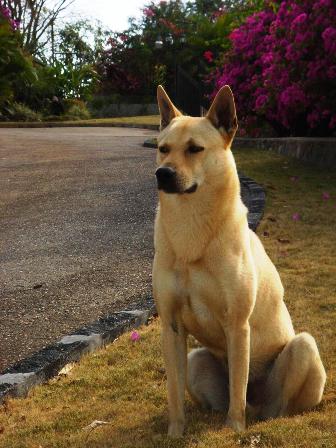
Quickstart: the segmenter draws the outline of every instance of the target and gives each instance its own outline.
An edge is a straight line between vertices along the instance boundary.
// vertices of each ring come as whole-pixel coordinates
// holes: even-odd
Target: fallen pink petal
[[[289,254],[285,251],[280,251],[279,253],[279,257],[285,257]]]
[[[292,216],[293,221],[298,221],[302,218],[301,217],[299,213],[294,213]]]
[[[140,335],[137,331],[133,331],[131,334],[130,339],[134,342],[139,341],[140,337]]]
[[[323,200],[329,200],[330,198],[330,194],[327,192],[323,192],[322,195]]]

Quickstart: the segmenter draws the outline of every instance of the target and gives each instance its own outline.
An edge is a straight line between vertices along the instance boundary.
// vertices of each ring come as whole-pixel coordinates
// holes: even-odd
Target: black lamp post
[[[172,96],[175,103],[178,99],[178,94],[177,90],[178,86],[178,74],[179,66],[177,60],[177,51],[178,51],[175,45],[173,45],[177,42],[181,44],[182,45],[184,45],[186,41],[186,37],[183,35],[174,39],[173,35],[169,34],[168,35],[163,42],[161,35],[158,35],[154,45],[157,50],[161,50],[164,46],[165,45],[170,46],[173,51],[174,65],[174,90]]]

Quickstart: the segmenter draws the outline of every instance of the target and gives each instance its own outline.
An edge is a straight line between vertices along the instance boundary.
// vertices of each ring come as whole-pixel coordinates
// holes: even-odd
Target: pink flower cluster
[[[155,11],[151,8],[149,7],[147,7],[143,9],[143,11],[144,15],[148,18],[150,18],[154,16],[155,16]]]
[[[244,24],[231,33],[232,50],[226,57],[225,64],[222,70],[212,73],[215,84],[215,93],[222,85],[229,84],[234,92],[240,119],[246,126],[267,123],[280,135],[331,135],[336,129],[336,2],[332,0],[287,0],[281,2],[276,12],[272,8],[266,9],[247,18]]]
[[[0,21],[2,17],[5,21],[9,23],[10,26],[14,31],[18,29],[20,24],[19,21],[12,19],[11,12],[7,7],[5,7],[1,1],[1,0],[0,1]]]

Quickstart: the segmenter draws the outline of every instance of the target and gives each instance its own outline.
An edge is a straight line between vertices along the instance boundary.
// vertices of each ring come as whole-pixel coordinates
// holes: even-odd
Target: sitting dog
[[[158,137],[157,167],[156,174],[159,193],[159,203],[155,224],[155,255],[153,267],[153,293],[162,325],[162,344],[168,384],[169,436],[181,437],[185,426],[184,393],[186,386],[193,398],[204,407],[226,412],[226,425],[239,432],[245,429],[247,406],[258,413],[258,418],[268,418],[293,414],[317,405],[322,397],[326,376],[314,338],[307,333],[295,334],[289,313],[283,300],[284,291],[278,272],[266,253],[258,237],[248,228],[247,211],[240,198],[240,186],[234,159],[230,147],[237,129],[237,119],[233,95],[229,87],[225,86],[219,91],[205,117],[184,117],[173,104],[163,88],[158,86],[158,101],[161,117],[161,131]],[[187,334],[192,334],[203,347],[187,353]]]

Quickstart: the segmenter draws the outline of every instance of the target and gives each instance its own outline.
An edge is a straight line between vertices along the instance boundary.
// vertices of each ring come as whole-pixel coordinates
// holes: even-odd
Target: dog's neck
[[[235,169],[228,180],[222,185],[220,190],[213,190],[210,186],[206,185],[201,186],[195,193],[187,194],[168,194],[160,192],[159,196],[160,200],[160,204],[159,211],[164,233],[175,256],[179,261],[189,263],[199,260],[203,255],[211,241],[218,233],[219,229],[223,230],[223,226],[228,228],[228,234],[230,234],[229,227],[236,227],[237,220],[246,219],[246,208],[241,201],[239,179]]]

